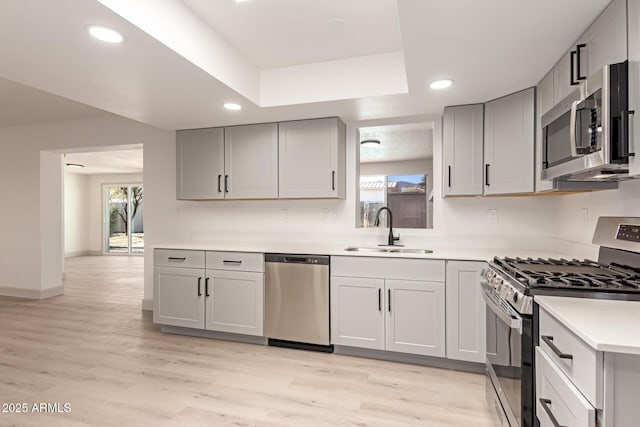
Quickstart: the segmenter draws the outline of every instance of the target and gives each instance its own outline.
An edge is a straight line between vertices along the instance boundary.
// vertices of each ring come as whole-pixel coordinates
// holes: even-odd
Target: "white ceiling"
[[[167,129],[178,129],[330,116],[336,115],[351,123],[413,116],[438,117],[444,106],[486,101],[536,84],[601,11],[610,0],[537,0],[533,2],[506,0],[396,0],[250,0],[241,4],[230,0],[164,0],[160,2],[152,0],[58,0],[50,3],[39,0],[3,0],[0,4],[0,77],[103,110]],[[43,121],[30,107],[11,108],[21,94],[0,98],[0,111],[7,115],[3,125]],[[114,47],[88,38],[84,27],[89,24],[103,24],[123,32],[126,43]],[[454,78],[455,84],[450,90],[435,92],[428,89],[427,82],[441,77]],[[245,107],[239,112],[224,111],[223,102],[236,101]],[[399,27],[402,50],[383,55],[378,52],[396,47]],[[327,25],[328,19],[344,18],[343,28]],[[85,117],[89,110],[79,109],[78,118]],[[34,107],[48,102],[31,101]]]
[[[380,145],[372,147],[366,146],[361,146],[360,151],[360,163],[388,162],[403,161],[433,158],[433,131],[431,123],[421,123],[419,124],[406,124],[381,126],[360,128],[360,141],[371,139],[380,140]]]
[[[143,173],[143,149],[133,149],[129,150],[103,151],[78,153],[65,153],[63,162],[83,165],[85,168],[74,168],[66,167],[65,171],[72,173],[87,175],[106,174]]]
[[[299,0],[254,0],[241,3],[225,0],[181,0],[192,10],[217,31],[232,45],[248,56],[257,67],[261,69],[306,64],[397,51],[402,49],[396,0],[323,0],[319,1]]]

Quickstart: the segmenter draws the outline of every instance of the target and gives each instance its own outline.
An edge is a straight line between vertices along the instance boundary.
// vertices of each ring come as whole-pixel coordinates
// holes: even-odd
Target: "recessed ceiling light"
[[[449,79],[445,79],[443,80],[439,80],[431,82],[429,86],[430,86],[431,89],[444,89],[449,87],[452,85],[453,81]]]
[[[70,168],[75,168],[80,169],[85,167],[85,166],[81,164],[71,163],[66,163],[65,165]]]
[[[91,25],[87,27],[87,31],[95,38],[102,41],[113,44],[122,43],[124,40],[124,36],[118,32],[109,28],[98,26]]]
[[[224,106],[225,109],[230,110],[239,110],[243,107],[242,106],[236,103],[225,103]]]
[[[380,145],[382,143],[378,140],[374,139],[368,139],[360,142],[361,146],[364,147],[375,147]]]

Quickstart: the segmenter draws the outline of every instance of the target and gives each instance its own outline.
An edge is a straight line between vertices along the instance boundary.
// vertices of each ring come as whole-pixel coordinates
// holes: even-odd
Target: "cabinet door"
[[[536,119],[535,126],[535,192],[542,192],[552,190],[553,186],[552,181],[542,179],[541,175],[542,171],[543,137],[543,132],[541,124],[541,117],[554,106],[554,95],[553,91],[554,75],[552,69],[540,82],[536,89],[536,111],[535,115]]]
[[[386,349],[399,352],[442,357],[445,357],[445,285],[441,282],[432,282],[397,280],[385,280],[387,301],[385,305],[386,319]]]
[[[264,335],[264,273],[207,270],[208,282],[206,300],[206,330],[261,336]]]
[[[444,112],[443,129],[443,160],[442,164],[443,178],[443,195],[481,195],[483,191],[482,183],[483,175],[483,104],[447,107]]]
[[[327,118],[323,119],[305,120],[279,123],[279,198],[345,198],[345,151],[346,129],[344,124],[337,118]]]
[[[331,276],[331,340],[332,344],[384,350],[385,346],[384,333],[384,279],[344,277]]]
[[[155,267],[154,272],[154,322],[159,324],[201,329],[205,327],[204,282],[205,271],[198,269],[160,267]]]
[[[225,199],[247,199],[256,198],[265,199],[278,197],[278,127],[277,123],[262,124],[230,127],[225,128]]]
[[[224,128],[209,128],[207,129],[183,130],[176,132],[176,183],[177,199],[187,199],[191,200],[206,199],[223,199],[224,194],[220,185],[224,174]]]
[[[485,171],[484,194],[508,194],[534,192],[534,99],[535,89],[531,88],[487,103],[485,107],[485,132],[484,149]]]
[[[602,13],[587,30],[588,68],[588,72],[587,77],[601,69],[604,65],[621,62],[627,60],[627,4],[626,0],[614,0]]]
[[[629,151],[637,154],[629,158],[629,176],[640,176],[640,89],[640,84],[635,83],[640,81],[640,2],[633,1],[628,3],[628,35],[629,73],[628,77],[629,87],[629,107],[637,112],[630,118],[632,131],[629,137]]]
[[[480,281],[480,271],[487,266],[485,262],[455,261],[448,261],[446,277],[446,336],[447,358],[481,363],[485,363],[486,343],[486,306],[481,294]]]

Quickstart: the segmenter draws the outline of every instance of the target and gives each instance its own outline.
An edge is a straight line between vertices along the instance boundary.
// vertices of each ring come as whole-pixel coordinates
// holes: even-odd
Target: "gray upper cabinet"
[[[587,53],[588,71],[588,76],[596,72],[604,66],[608,64],[621,62],[627,59],[627,0],[613,0],[610,4],[594,22],[587,31],[585,36]]]
[[[225,170],[224,185],[226,199],[265,199],[278,197],[278,123],[273,123],[225,127]]]
[[[187,200],[278,198],[278,123],[188,130],[178,131],[176,137],[177,179],[177,198]]]
[[[485,195],[529,193],[534,191],[534,125],[535,89],[531,88],[488,102],[485,106],[485,123],[484,152],[485,170],[484,191]]]
[[[177,179],[176,186],[177,199],[193,200],[220,199],[224,197],[223,189],[218,187],[218,181],[224,176],[224,128],[208,128],[206,129],[182,130],[176,132],[176,175]]]
[[[279,198],[344,198],[346,185],[345,178],[346,126],[337,118],[323,118],[279,123]]]
[[[443,196],[478,195],[483,194],[483,112],[484,108],[483,104],[467,105],[446,107],[444,111],[443,128]]]

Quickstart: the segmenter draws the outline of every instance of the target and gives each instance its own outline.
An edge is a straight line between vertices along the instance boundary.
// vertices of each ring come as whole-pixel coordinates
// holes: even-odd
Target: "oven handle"
[[[488,289],[494,289],[485,283],[481,283],[482,289],[482,296],[486,303],[488,308],[503,322],[507,325],[512,329],[517,329],[520,334],[522,333],[522,318],[518,317],[515,317],[509,313],[506,312],[495,303],[490,297],[488,293]]]
[[[573,101],[571,105],[570,116],[570,149],[572,157],[577,157],[577,142],[576,133],[577,111],[577,106],[580,101]]]

